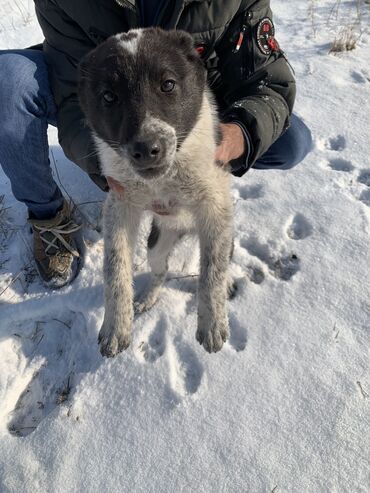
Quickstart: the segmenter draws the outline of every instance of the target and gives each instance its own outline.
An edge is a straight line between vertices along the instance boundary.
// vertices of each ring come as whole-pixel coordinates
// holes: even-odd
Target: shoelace
[[[73,256],[78,257],[80,256],[77,250],[76,250],[69,244],[65,240],[62,235],[69,235],[79,230],[83,226],[75,224],[73,221],[68,221],[70,222],[54,227],[42,227],[35,225],[33,226],[39,231],[41,239],[46,245],[45,253],[47,254],[50,248],[60,249],[56,243],[58,239],[61,243]],[[50,233],[53,235],[53,239],[50,241],[42,235],[46,233]]]

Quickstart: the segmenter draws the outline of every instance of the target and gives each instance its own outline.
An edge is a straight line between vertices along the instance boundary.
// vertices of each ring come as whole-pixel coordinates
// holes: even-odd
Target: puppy
[[[175,243],[187,232],[199,234],[201,256],[198,289],[198,324],[196,338],[209,353],[219,351],[228,337],[227,296],[227,272],[232,246],[232,203],[230,193],[230,175],[227,169],[217,165],[214,159],[219,128],[215,106],[206,82],[206,71],[189,34],[181,31],[166,31],[156,28],[134,30],[110,37],[81,60],[79,68],[79,93],[80,103],[93,134],[103,173],[124,185],[123,197],[109,191],[104,209],[104,237],[105,245],[104,268],[105,318],[99,335],[100,351],[105,356],[111,357],[130,346],[134,313],[132,278],[132,265],[137,233],[141,218],[145,209],[153,212],[152,228],[148,240],[148,258],[152,273],[152,286],[136,304],[136,311],[141,312],[152,307],[157,300],[167,272],[169,255]]]

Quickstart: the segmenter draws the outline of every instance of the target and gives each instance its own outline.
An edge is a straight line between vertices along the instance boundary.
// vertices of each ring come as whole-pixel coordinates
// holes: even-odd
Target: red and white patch
[[[262,19],[258,25],[257,30],[257,43],[260,50],[263,54],[268,55],[275,51],[279,51],[279,45],[275,38],[275,28],[273,23],[270,18],[266,17],[266,18]]]

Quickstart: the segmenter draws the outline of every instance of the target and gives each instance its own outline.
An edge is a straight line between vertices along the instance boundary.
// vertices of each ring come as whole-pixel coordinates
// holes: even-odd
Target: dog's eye
[[[161,84],[161,88],[162,92],[170,92],[174,90],[176,84],[174,80],[166,80]]]
[[[109,91],[105,91],[103,94],[103,98],[105,103],[108,105],[112,105],[117,99],[117,97],[113,92]]]

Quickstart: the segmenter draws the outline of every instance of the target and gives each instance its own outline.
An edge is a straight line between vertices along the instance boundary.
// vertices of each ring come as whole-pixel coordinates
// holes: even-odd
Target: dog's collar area
[[[178,204],[176,200],[172,199],[166,204],[164,203],[156,200],[152,202],[150,207],[148,209],[155,213],[161,215],[170,215],[174,213],[174,209]]]

